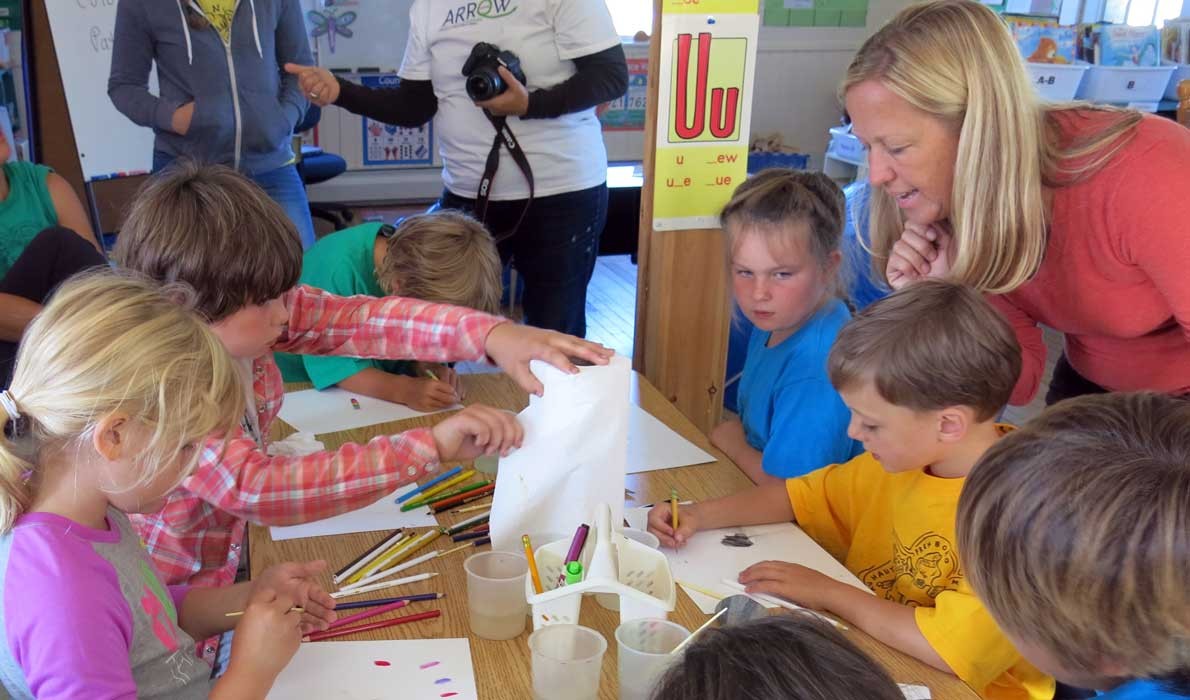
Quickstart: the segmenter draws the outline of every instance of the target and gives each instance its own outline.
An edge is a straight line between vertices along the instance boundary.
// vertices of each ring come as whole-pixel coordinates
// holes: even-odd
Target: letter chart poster
[[[758,0],[666,0],[663,6],[654,195],[654,230],[718,228],[718,214],[737,186],[745,180],[759,23]]]
[[[413,128],[406,128],[390,125],[361,116],[362,126],[362,141],[363,165],[368,166],[386,165],[395,166],[428,165],[432,163],[434,146],[432,122]],[[365,86],[374,88],[392,87],[398,84],[399,79],[394,73],[380,75],[360,75],[360,82]]]

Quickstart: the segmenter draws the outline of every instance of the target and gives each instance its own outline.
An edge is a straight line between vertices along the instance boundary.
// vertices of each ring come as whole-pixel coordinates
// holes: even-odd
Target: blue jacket
[[[279,168],[292,160],[291,134],[309,106],[295,79],[281,70],[285,62],[312,65],[312,57],[298,0],[238,0],[227,45],[214,28],[191,29],[179,0],[119,0],[108,92],[116,108],[137,124],[155,129],[155,149],[173,156],[189,156],[202,162],[225,164],[251,175]],[[175,109],[192,100],[196,106],[187,135],[173,133],[170,121]],[[147,81],[155,61],[160,94],[150,94]],[[188,1],[190,11],[202,15],[197,3]]]

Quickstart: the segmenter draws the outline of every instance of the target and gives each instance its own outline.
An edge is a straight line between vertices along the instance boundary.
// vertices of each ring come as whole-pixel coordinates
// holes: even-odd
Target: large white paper
[[[414,700],[448,698],[455,700],[474,700],[478,697],[468,638],[372,641],[334,641],[303,643],[294,657],[280,675],[267,696],[268,700],[307,700],[314,698],[345,700],[370,700],[399,697]]]
[[[320,391],[311,389],[286,394],[278,417],[297,430],[319,435],[418,417],[440,412],[422,413],[407,406],[348,392],[339,388],[332,388]],[[352,398],[356,399],[361,408],[355,409],[351,403]],[[458,410],[462,406],[452,406],[442,411]]]
[[[714,592],[724,597],[738,593],[722,583],[722,579],[734,580],[742,570],[756,563],[767,560],[776,560],[800,564],[864,591],[871,592],[864,584],[798,527],[789,522],[768,525],[718,529],[699,532],[678,551],[663,547],[661,551],[666,554],[675,580]],[[718,600],[684,587],[691,598],[704,613],[713,613]],[[753,544],[748,547],[739,547],[723,544],[724,536],[745,534]]]
[[[659,420],[638,406],[631,405],[629,412],[627,473],[631,474],[663,469],[693,465],[716,461],[715,457],[701,449],[671,429]]]
[[[544,383],[543,397],[531,397],[529,406],[518,415],[525,432],[523,446],[501,461],[490,519],[493,548],[513,551],[521,549],[521,534],[537,532],[573,532],[581,522],[591,523],[597,504],[606,503],[611,509],[612,522],[620,522],[623,515],[631,371],[628,358],[616,355],[608,365],[583,367],[577,375],[566,374],[543,362],[533,361],[531,371]]]
[[[397,497],[415,488],[418,484],[409,484],[364,508],[325,519],[293,526],[270,527],[270,535],[274,541],[364,532],[438,526],[438,522],[428,506],[403,512],[395,501]]]

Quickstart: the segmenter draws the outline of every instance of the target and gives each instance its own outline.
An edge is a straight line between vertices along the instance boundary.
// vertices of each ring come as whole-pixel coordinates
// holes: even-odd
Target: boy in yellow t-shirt
[[[999,700],[1052,698],[1055,682],[1022,659],[966,583],[955,543],[955,515],[965,476],[979,458],[1006,430],[993,420],[1010,395],[1020,369],[1020,351],[1010,328],[977,292],[943,281],[922,281],[868,307],[840,332],[827,360],[830,379],[852,412],[849,434],[864,443],[865,453],[844,464],[828,466],[781,484],[759,486],[731,496],[682,507],[676,533],[670,526],[668,506],[653,509],[648,526],[666,546],[679,547],[698,530],[795,520],[813,538],[869,586],[875,597],[798,564],[768,560],[748,568],[738,576],[749,592],[770,594],[839,616],[888,645],[962,679],[984,697]]]

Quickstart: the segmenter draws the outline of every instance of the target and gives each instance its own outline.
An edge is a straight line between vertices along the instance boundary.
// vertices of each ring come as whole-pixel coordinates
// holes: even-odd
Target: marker
[[[397,503],[402,503],[420,493],[426,489],[454,476],[462,471],[463,466],[458,466],[438,476],[431,480],[400,496],[396,500]]]
[[[568,565],[570,562],[578,560],[581,555],[590,527],[586,524],[581,524],[577,529],[563,564]],[[568,566],[564,566],[563,572],[559,574],[557,584],[559,587],[565,584]]]
[[[361,410],[361,406],[356,398],[352,397],[350,400],[351,405],[354,410]]]
[[[565,580],[565,585],[571,585],[581,582],[583,575],[583,567],[580,561],[571,561],[566,565]]]
[[[534,553],[531,544],[530,538],[527,534],[522,536],[522,542],[524,549],[536,595],[543,593],[543,588],[538,569],[536,565]]]

